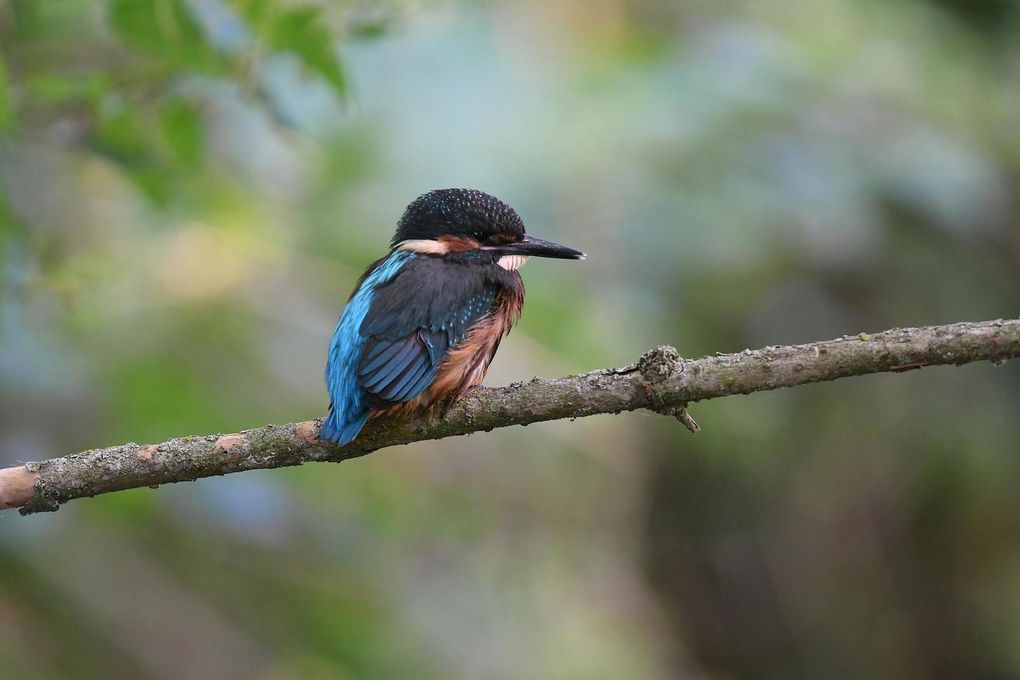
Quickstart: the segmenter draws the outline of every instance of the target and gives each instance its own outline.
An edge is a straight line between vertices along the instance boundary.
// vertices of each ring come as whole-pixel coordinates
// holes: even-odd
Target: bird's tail
[[[356,438],[369,418],[370,413],[366,410],[351,418],[342,418],[339,412],[331,405],[328,414],[321,427],[320,438],[336,442],[341,446],[348,444]]]

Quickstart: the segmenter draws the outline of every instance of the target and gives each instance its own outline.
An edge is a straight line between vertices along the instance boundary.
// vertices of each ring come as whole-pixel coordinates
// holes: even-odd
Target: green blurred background
[[[336,316],[364,265],[382,254],[405,203],[430,188],[479,187],[515,205],[532,232],[588,251],[585,264],[534,262],[523,271],[530,293],[523,319],[494,362],[490,385],[629,363],[650,346],[669,342],[689,356],[914,325],[1015,316],[1020,312],[1020,5],[1006,0],[523,0],[516,2],[304,2],[279,0],[0,0],[0,464],[8,465],[126,441],[149,442],[323,415],[322,362]],[[50,515],[0,514],[0,676],[5,678],[216,677],[291,678],[1016,678],[1020,664],[1020,362],[869,377],[696,405],[699,436],[648,413],[598,417],[399,448],[348,463],[253,473],[78,501]]]

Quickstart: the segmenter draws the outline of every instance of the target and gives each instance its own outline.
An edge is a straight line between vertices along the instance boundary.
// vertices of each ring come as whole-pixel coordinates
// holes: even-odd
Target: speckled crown
[[[481,234],[484,238],[495,233],[504,233],[520,238],[525,234],[524,223],[516,211],[500,199],[478,190],[458,188],[433,190],[415,199],[406,209],[397,226],[393,244],[412,239],[432,239],[445,235],[476,237]]]

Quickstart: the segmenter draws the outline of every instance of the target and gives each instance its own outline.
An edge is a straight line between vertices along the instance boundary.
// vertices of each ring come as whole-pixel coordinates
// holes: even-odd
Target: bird
[[[409,204],[398,222],[388,254],[370,265],[358,282],[338,320],[328,349],[325,380],[331,403],[320,430],[320,438],[345,446],[355,439],[370,418],[385,415],[399,417],[440,409],[443,413],[466,392],[482,383],[502,339],[509,333],[521,314],[526,292],[519,270],[530,257],[582,260],[587,256],[581,251],[528,235],[523,221],[515,210],[495,196],[473,189],[451,188],[428,191]]]

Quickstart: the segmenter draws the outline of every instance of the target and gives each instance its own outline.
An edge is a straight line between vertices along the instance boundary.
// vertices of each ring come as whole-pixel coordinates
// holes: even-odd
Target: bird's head
[[[398,224],[392,244],[394,248],[432,255],[458,257],[466,261],[495,263],[508,270],[517,270],[530,256],[563,259],[585,259],[585,254],[577,250],[527,235],[523,222],[515,210],[497,198],[477,190],[461,189],[440,189],[431,191],[415,199],[407,208]]]

